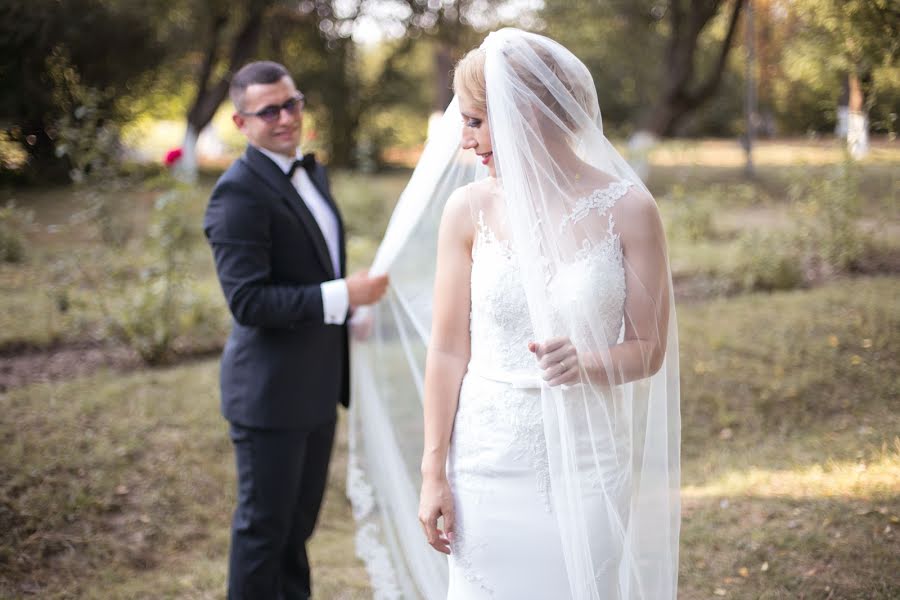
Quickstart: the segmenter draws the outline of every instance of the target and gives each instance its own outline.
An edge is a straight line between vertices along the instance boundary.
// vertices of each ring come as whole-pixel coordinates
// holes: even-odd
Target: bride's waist
[[[505,367],[501,365],[491,365],[473,361],[468,364],[467,370],[467,374],[492,381],[509,385],[514,388],[529,389],[540,389],[545,382],[542,377],[540,371],[536,369],[516,368]]]

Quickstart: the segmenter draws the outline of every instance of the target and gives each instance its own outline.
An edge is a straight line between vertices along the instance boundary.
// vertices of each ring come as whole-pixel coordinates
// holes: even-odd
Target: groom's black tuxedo
[[[252,146],[227,170],[214,187],[203,227],[213,250],[219,279],[235,322],[222,357],[221,384],[223,414],[231,423],[258,428],[309,428],[335,419],[336,402],[349,405],[347,327],[324,324],[320,283],[336,278],[324,238],[313,216],[285,174],[270,159]],[[316,164],[309,172],[310,178],[341,222],[323,166]],[[340,259],[342,272],[345,267],[345,245],[341,226]]]
[[[312,534],[324,491],[338,403],[349,404],[347,325],[325,325],[320,284],[343,276],[345,257],[343,229],[323,166],[313,163],[306,173],[338,220],[340,274],[335,274],[326,241],[316,221],[285,172],[274,161],[251,145],[244,154],[225,172],[214,187],[205,216],[204,230],[213,251],[217,273],[233,318],[233,328],[223,352],[221,368],[221,409],[229,423],[237,457],[238,504],[233,523],[229,578],[229,598],[307,598],[310,592],[309,569],[304,542]]]

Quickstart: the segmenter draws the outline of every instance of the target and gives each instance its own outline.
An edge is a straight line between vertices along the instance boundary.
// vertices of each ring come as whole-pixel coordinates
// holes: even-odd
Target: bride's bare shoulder
[[[445,204],[441,220],[441,229],[445,234],[464,241],[471,242],[474,236],[474,224],[473,211],[481,194],[477,181],[458,188],[451,193]]]
[[[651,194],[644,190],[637,188],[630,188],[613,207],[612,213],[616,221],[616,226],[621,235],[622,244],[626,249],[651,242],[655,243],[665,239],[663,226],[656,201]]]
[[[474,233],[476,216],[479,210],[483,209],[491,197],[492,185],[491,181],[479,180],[457,188],[450,195],[444,208],[444,213],[441,219],[441,227],[446,228],[450,227],[457,233],[470,239]]]

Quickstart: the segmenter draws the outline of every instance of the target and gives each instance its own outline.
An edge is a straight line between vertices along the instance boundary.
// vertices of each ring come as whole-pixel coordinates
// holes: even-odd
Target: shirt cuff
[[[333,324],[340,325],[345,323],[349,307],[349,293],[345,279],[338,279],[321,283],[320,285],[322,296],[324,319],[325,324]]]

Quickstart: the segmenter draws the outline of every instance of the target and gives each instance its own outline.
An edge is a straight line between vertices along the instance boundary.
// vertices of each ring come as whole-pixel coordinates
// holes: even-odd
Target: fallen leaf
[[[727,591],[725,589],[721,588],[716,588],[713,593],[717,596],[725,596],[727,595]]]
[[[769,564],[768,562],[764,562],[760,567],[760,571],[763,572],[767,572],[769,569]]]
[[[126,495],[129,493],[129,489],[126,485],[122,484],[116,487],[115,492],[116,495]]]
[[[746,567],[741,567],[738,571],[738,572],[740,576],[745,578],[749,577],[749,569]]]

